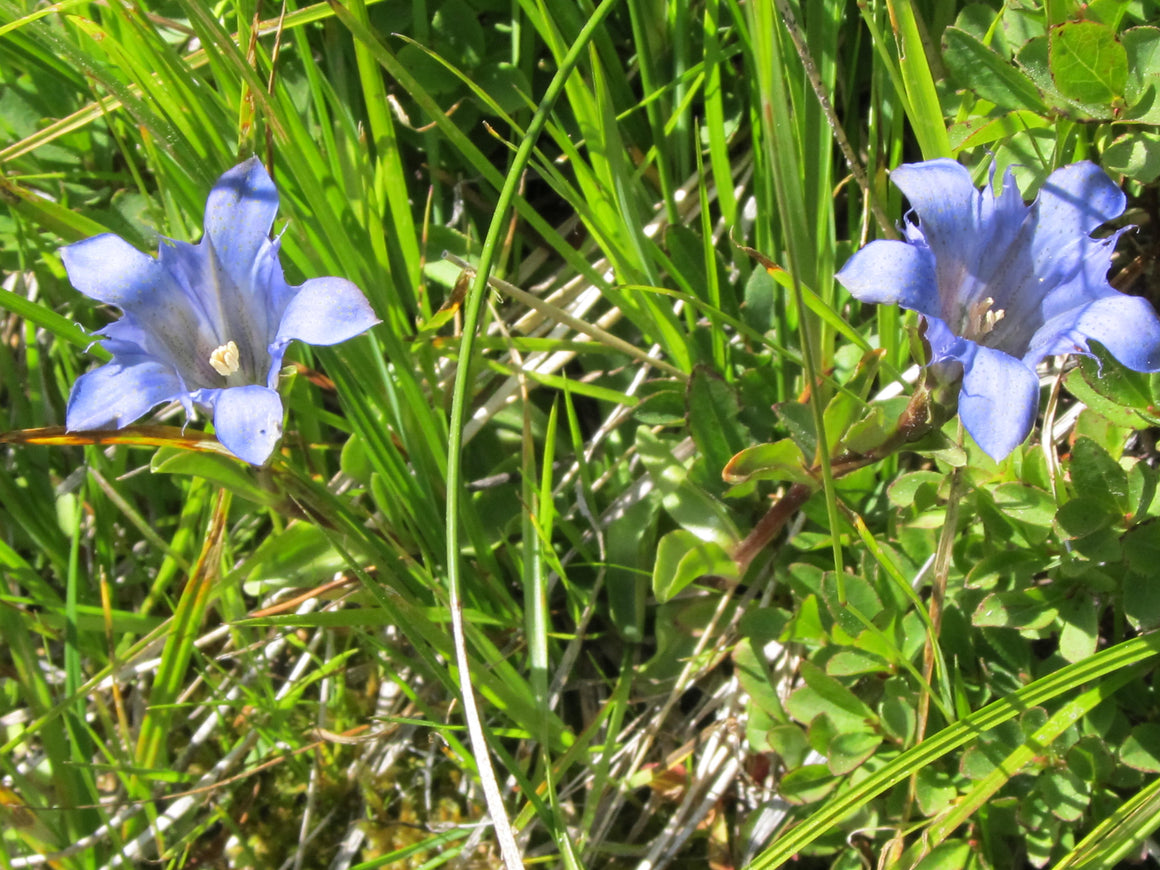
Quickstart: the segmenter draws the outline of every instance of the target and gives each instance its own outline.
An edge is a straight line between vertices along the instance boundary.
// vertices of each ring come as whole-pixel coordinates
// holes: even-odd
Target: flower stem
[[[733,552],[733,558],[739,569],[740,573],[744,574],[752,560],[779,534],[793,514],[802,507],[816,489],[808,484],[799,483],[793,485],[785,495],[774,503],[746,538],[737,545]]]
[[[958,511],[963,489],[962,469],[956,467],[952,472],[945,522],[942,528],[935,558],[929,607],[930,627],[924,649],[923,675],[927,686],[931,685],[936,659],[935,651],[943,613],[951,553],[955,541]],[[920,742],[924,737],[929,715],[930,697],[929,691],[924,691],[920,694],[917,718],[916,741]]]
[[[963,476],[961,468],[955,467],[951,474],[946,514],[935,557],[929,606],[929,628],[924,648],[923,677],[916,718],[915,744],[920,744],[924,739],[929,721],[932,679],[936,663],[942,661],[942,657],[936,654],[944,607],[951,554],[956,536],[958,512],[963,491]],[[904,829],[916,798],[917,778],[916,774],[911,777],[902,824]],[[963,430],[960,425],[960,442]]]

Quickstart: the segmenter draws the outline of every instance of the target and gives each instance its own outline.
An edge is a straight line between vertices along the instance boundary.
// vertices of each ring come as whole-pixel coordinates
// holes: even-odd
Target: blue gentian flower
[[[904,223],[904,241],[876,240],[854,254],[836,278],[859,301],[896,304],[923,315],[934,370],[962,376],[958,411],[966,429],[989,456],[1001,460],[1028,436],[1037,415],[1039,395],[1038,364],[1049,355],[1090,352],[1088,342],[1095,339],[1126,367],[1143,372],[1160,371],[1160,320],[1147,300],[1116,292],[1105,279],[1119,231],[1103,239],[1092,239],[1091,231],[1124,212],[1126,197],[1104,172],[1091,162],[1079,162],[1052,172],[1032,205],[1025,206],[1010,170],[1005,173],[1001,195],[994,195],[993,184],[979,192],[966,169],[950,159],[939,159],[897,167],[890,178],[907,197],[917,220]]]
[[[179,400],[189,416],[199,407],[212,415],[217,439],[233,454],[257,466],[266,462],[282,435],[283,404],[276,390],[286,348],[293,339],[314,345],[332,345],[353,337],[379,322],[361,290],[348,280],[336,277],[315,278],[293,288],[286,283],[278,257],[279,241],[268,238],[279,204],[272,178],[257,158],[252,158],[223,174],[207,197],[204,238],[197,244],[163,240],[157,259],[144,254],[116,235],[104,234],[64,247],[61,253],[71,284],[86,296],[121,309],[122,317],[99,331],[101,345],[113,355],[110,362],[80,377],[72,389],[66,413],[67,430],[122,428],[160,404]]]

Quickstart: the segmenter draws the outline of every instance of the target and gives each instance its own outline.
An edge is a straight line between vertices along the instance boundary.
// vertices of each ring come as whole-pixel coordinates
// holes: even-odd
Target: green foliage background
[[[1043,426],[1003,464],[990,461],[951,422],[903,453],[881,448],[915,387],[913,322],[899,310],[858,306],[832,275],[866,239],[891,233],[904,208],[886,173],[901,162],[953,155],[980,181],[1011,164],[1027,199],[1054,167],[1093,158],[1124,183],[1132,201],[1116,267],[1120,289],[1145,294],[1154,268],[1160,169],[1160,16],[1151,0],[982,4],[954,0],[618,2],[336,0],[320,3],[0,1],[0,705],[0,867],[434,867],[462,856],[472,866],[661,867],[1109,867],[1141,853],[1160,813],[1160,704],[1152,677],[1160,620],[1157,378],[1089,359],[1045,370]],[[161,238],[198,239],[205,196],[220,173],[255,152],[271,167],[283,204],[277,224],[290,281],[340,274],[362,287],[384,323],[336,349],[292,349],[286,441],[270,467],[255,470],[223,455],[171,411],[102,441],[59,429],[72,382],[103,357],[89,335],[113,317],[69,287],[58,247],[107,230],[152,253]],[[511,823],[517,856],[497,845]]]

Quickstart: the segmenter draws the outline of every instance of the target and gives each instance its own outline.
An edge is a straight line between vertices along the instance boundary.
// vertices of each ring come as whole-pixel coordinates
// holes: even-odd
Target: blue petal
[[[70,281],[77,290],[98,301],[127,310],[157,295],[159,290],[166,282],[164,272],[156,260],[142,253],[119,237],[112,234],[102,234],[62,248],[60,252]]]
[[[936,362],[952,359],[965,363],[973,358],[976,346],[974,342],[966,340],[953,332],[941,318],[928,315],[925,319],[925,327],[924,337],[931,350],[931,362]]]
[[[1039,382],[1035,373],[1020,360],[1001,351],[974,345],[974,351],[969,360],[964,360],[965,372],[959,403],[959,412],[963,425],[986,454],[997,461],[1002,460],[1027,438],[1038,412]]]
[[[66,429],[71,430],[86,430],[108,428],[122,428],[148,413],[156,405],[185,397],[186,391],[172,368],[149,356],[139,354],[118,356],[108,363],[80,377],[73,386],[66,411]]]
[[[1122,214],[1126,205],[1126,195],[1099,166],[1087,160],[1062,167],[1051,174],[1040,190],[1034,206],[1036,214],[1036,250],[1047,254],[1078,236],[1088,236],[1097,228]]]
[[[236,456],[254,465],[264,465],[282,436],[283,407],[280,397],[275,391],[262,386],[252,385],[225,389],[218,392],[214,406],[214,427],[218,440]]]
[[[1126,196],[1099,167],[1088,161],[1064,167],[1053,173],[1045,183],[1033,207],[1035,214],[1035,229],[1031,244],[1036,273],[1050,293],[1057,285],[1063,285],[1078,273],[1091,272],[1084,266],[1093,256],[1097,256],[1106,243],[1090,238],[1092,230],[1123,213],[1126,202]]]
[[[251,382],[264,376],[269,364],[265,347],[269,342],[265,294],[250,285],[238,286],[220,261],[212,241],[207,238],[197,245],[176,242],[161,249],[160,260],[186,298],[182,308],[189,310],[189,325],[173,338],[180,342],[181,366],[183,370],[197,373],[197,382],[204,386],[222,386],[221,378],[208,365],[208,357],[216,348],[233,340],[239,348],[241,371]],[[258,257],[262,258],[271,243],[263,238]]]
[[[181,241],[168,240],[160,246],[158,260],[172,280],[176,296],[183,296],[186,304],[196,316],[206,332],[216,338],[224,320],[221,304],[222,289],[231,290],[230,286],[223,287],[215,267],[212,245],[201,243],[196,245]]]
[[[125,343],[137,344],[139,350],[164,361],[189,377],[197,371],[198,360],[223,342],[215,342],[199,298],[189,287],[195,276],[186,275],[183,263],[197,249],[183,242],[162,246],[160,261],[141,253],[116,236],[104,234],[63,248],[61,252],[71,282],[78,290],[99,301],[121,307],[123,314],[121,319],[104,327],[101,334]],[[206,363],[202,368],[213,374]]]
[[[954,322],[961,316],[962,311],[990,296],[999,308],[1008,308],[1016,288],[1028,282],[1032,274],[1031,259],[1026,253],[1025,224],[1028,213],[1010,170],[1005,174],[1001,196],[995,197],[992,188],[976,189],[967,170],[953,160],[940,159],[900,166],[891,175],[891,180],[905,193],[920,221],[921,236],[935,258],[938,284],[941,292],[940,315]],[[908,227],[908,237],[914,238],[914,230]]]
[[[950,158],[940,158],[919,163],[900,165],[890,173],[890,180],[907,196],[912,209],[924,220],[936,221],[943,213],[951,221],[960,221],[972,214],[979,192],[972,181],[969,170]]]
[[[978,234],[980,193],[975,187],[967,170],[955,161],[943,158],[915,164],[903,164],[891,172],[890,179],[907,197],[913,210],[919,217],[922,234],[941,266],[943,257],[953,254],[956,261],[972,260],[971,248]]]
[[[248,290],[251,286],[253,268],[264,243],[268,243],[268,236],[278,209],[278,195],[272,180],[259,159],[253,157],[223,174],[210,193],[206,205],[205,232],[224,269],[238,289]]]
[[[1101,240],[1087,240],[1083,247],[1082,262],[1077,263],[1065,253],[1055,264],[1042,267],[1046,271],[1056,273],[1045,279],[1059,282],[1043,296],[1040,306],[1041,318],[1046,321],[1086,306],[1099,299],[1120,294],[1109,285],[1107,277],[1116,243],[1123,230]],[[1058,274],[1064,267],[1073,270],[1067,275]],[[1070,265],[1064,266],[1062,262],[1064,258],[1073,260]]]
[[[349,280],[336,277],[324,277],[310,280],[304,283],[285,308],[273,345],[282,348],[291,340],[299,340],[312,345],[332,345],[349,339],[368,329],[379,321],[361,290]]]
[[[287,284],[279,257],[280,249],[280,239],[275,239],[262,249],[255,265],[254,276],[255,287],[262,288],[266,309],[264,317],[267,331],[263,342],[268,345],[274,341],[286,307],[300,289]]]
[[[898,304],[905,308],[936,316],[939,314],[939,299],[934,257],[928,249],[900,241],[878,240],[870,243],[855,253],[835,276],[850,294],[862,302],[884,304]]]
[[[1118,294],[1098,300],[1085,308],[1077,319],[1076,330],[1086,337],[1100,342],[1126,367],[1142,372],[1160,372],[1160,321],[1150,303],[1139,297]]]

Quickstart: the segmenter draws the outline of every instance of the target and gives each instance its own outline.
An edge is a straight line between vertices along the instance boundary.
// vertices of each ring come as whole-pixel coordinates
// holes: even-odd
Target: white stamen
[[[210,365],[223,377],[227,377],[237,372],[240,367],[240,360],[238,347],[234,341],[230,340],[224,345],[220,346],[211,353],[209,360]]]
[[[1004,319],[1006,311],[1002,309],[993,309],[994,300],[991,296],[971,305],[964,314],[962,333],[964,337],[975,340],[979,339],[991,332],[1000,321]]]

